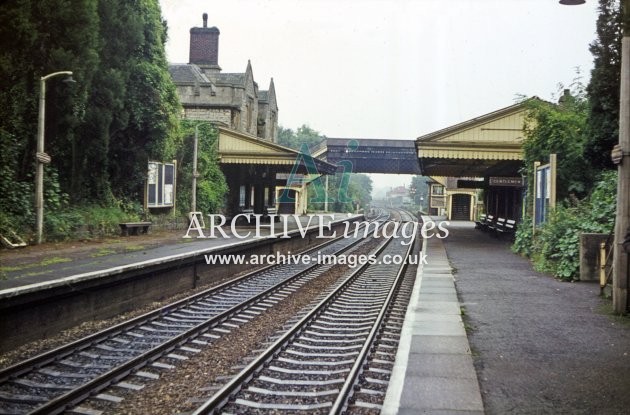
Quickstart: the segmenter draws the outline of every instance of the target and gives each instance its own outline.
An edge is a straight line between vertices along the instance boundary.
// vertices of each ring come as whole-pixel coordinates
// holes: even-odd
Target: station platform
[[[394,368],[381,414],[385,415],[406,414],[462,414],[479,415],[484,413],[482,400],[480,391],[455,286],[453,271],[448,259],[443,240],[436,237],[424,239],[422,249],[427,259],[427,264],[419,264],[414,288],[404,323]],[[431,222],[433,218],[426,216],[422,218],[424,223]]]
[[[427,264],[420,264],[382,414],[434,414],[492,414],[515,413],[523,414],[590,413],[623,414],[630,405],[630,326],[628,317],[612,317],[606,309],[608,301],[600,298],[598,284],[561,282],[548,275],[534,271],[529,260],[510,252],[510,242],[475,229],[473,222],[450,222],[448,237],[424,239],[422,248],[427,257]],[[1,282],[4,286],[72,274],[78,270],[124,264],[168,253],[201,250],[227,243],[222,239],[180,241],[184,232],[124,238],[92,247],[64,245],[61,250],[51,248],[44,256],[69,257],[74,250],[78,259],[47,265],[33,253],[18,261],[25,268],[8,272],[9,277]],[[100,256],[108,250],[117,251],[134,244],[144,247]],[[422,217],[424,221],[439,221],[443,218]],[[30,272],[42,274],[28,276]]]
[[[419,267],[411,304],[408,310],[394,370],[382,412],[389,415],[443,414],[627,414],[630,407],[630,320],[627,316],[613,316],[610,301],[601,297],[598,282],[564,282],[534,270],[530,260],[512,252],[510,240],[476,229],[472,221],[450,221],[449,236],[443,239],[432,238],[424,241],[428,264]],[[423,218],[437,221],[441,218]]]
[[[253,226],[237,226],[238,235],[233,235],[228,225],[224,230],[230,239],[225,239],[217,232],[217,238],[198,238],[199,233],[190,231],[191,238],[183,238],[188,230],[158,231],[143,235],[112,237],[94,241],[53,242],[11,250],[0,250],[0,291],[32,285],[38,285],[75,276],[154,261],[166,257],[170,258],[246,242],[254,239],[255,230]],[[300,227],[319,227],[319,217],[300,216]],[[299,228],[294,217],[288,216],[287,227],[288,231],[293,231]],[[274,225],[274,233],[281,236],[284,231],[284,224],[277,221]],[[268,224],[262,224],[260,235],[264,237],[269,236],[271,232]],[[332,221],[348,219],[348,215],[337,214]],[[248,233],[253,233],[248,237],[240,237]]]

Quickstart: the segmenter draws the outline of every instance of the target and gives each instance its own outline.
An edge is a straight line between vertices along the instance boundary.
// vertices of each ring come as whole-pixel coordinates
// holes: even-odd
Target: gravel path
[[[469,327],[469,337],[487,414],[628,414],[630,410],[630,319],[608,315],[604,311],[608,302],[599,298],[599,285],[590,283],[565,283],[534,271],[528,260],[510,252],[509,244],[466,225],[454,223],[449,227],[450,233],[445,242],[448,257],[456,271],[456,287],[466,314],[466,323]]]

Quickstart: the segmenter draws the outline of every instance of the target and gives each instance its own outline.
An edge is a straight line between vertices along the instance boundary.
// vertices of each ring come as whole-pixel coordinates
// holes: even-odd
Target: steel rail
[[[268,297],[285,286],[321,265],[315,263],[280,283],[248,299],[212,318],[187,330],[182,333],[110,370],[66,393],[57,397],[34,409],[30,414],[34,415],[39,414],[58,414],[77,404],[93,394],[121,380],[127,376],[191,340],[205,333],[214,327],[224,322],[248,307]],[[335,255],[344,252],[363,240],[357,238],[357,241],[337,251]]]
[[[279,355],[287,343],[294,339],[305,327],[308,322],[320,314],[327,305],[341,295],[350,284],[361,275],[370,263],[365,263],[352,272],[341,285],[323,299],[307,314],[295,324],[271,345],[260,355],[211,397],[193,412],[193,415],[216,414],[229,400],[233,396],[240,391],[253,376],[264,368],[265,363]],[[375,251],[378,256],[389,244],[393,239],[388,237]]]
[[[279,265],[271,264],[247,273],[235,279],[210,288],[136,317],[59,347],[35,356],[8,367],[0,371],[0,384],[18,376],[25,374],[33,369],[52,363],[75,352],[89,347],[97,343],[114,337],[135,326],[145,324],[170,312],[175,311],[201,298],[240,283],[245,280],[257,274],[268,270]],[[307,254],[337,241],[342,237],[337,237],[300,253]]]
[[[362,372],[364,364],[368,358],[370,351],[387,313],[403,280],[404,274],[408,266],[407,259],[415,245],[416,235],[413,236],[404,257],[405,259],[398,271],[394,282],[388,293],[387,297],[367,338],[355,362],[348,375],[344,384],[340,390],[339,394],[329,413],[337,415],[341,414],[347,409],[348,403],[354,391],[354,387],[357,383],[357,379]]]
[[[97,392],[122,379],[142,367],[158,359],[165,354],[222,323],[245,308],[258,301],[271,295],[276,291],[321,265],[315,263],[293,276],[208,320],[185,331],[157,346],[100,375],[95,378],[64,394],[56,397],[32,410],[31,414],[53,414],[60,413]],[[245,280],[279,265],[273,264],[246,274],[236,280],[230,281],[211,288],[114,326],[14,365],[0,372],[1,382],[5,382],[62,359],[72,354],[119,335],[130,329],[149,323],[171,312],[177,311],[199,299],[229,288],[240,283]],[[306,255],[341,240],[342,235],[309,249],[300,254]],[[360,238],[351,244],[341,248],[335,254],[344,252],[364,240]]]

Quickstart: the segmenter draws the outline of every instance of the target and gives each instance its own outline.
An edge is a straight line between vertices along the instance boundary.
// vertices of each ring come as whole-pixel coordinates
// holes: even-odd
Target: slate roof
[[[175,84],[184,83],[197,83],[199,84],[210,83],[210,81],[206,76],[199,68],[198,66],[191,64],[171,64],[168,69]]]
[[[245,85],[245,79],[246,73],[220,73],[216,75],[216,82],[220,83],[224,83],[238,85]]]

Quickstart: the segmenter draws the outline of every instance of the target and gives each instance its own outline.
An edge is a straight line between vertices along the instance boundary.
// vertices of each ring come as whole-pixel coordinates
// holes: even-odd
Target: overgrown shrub
[[[207,214],[220,212],[224,205],[228,189],[225,178],[219,166],[217,150],[218,131],[209,123],[198,123],[184,119],[181,123],[184,144],[178,149],[177,196],[177,207],[182,212],[189,212],[191,208],[191,193],[193,154],[193,139],[195,132],[195,125],[198,125],[198,154],[197,158],[198,164],[197,168],[199,176],[197,180],[196,197],[196,210]]]
[[[569,204],[558,206],[550,215],[546,223],[533,234],[531,218],[526,218],[518,229],[513,247],[514,251],[532,258],[535,268],[540,271],[552,273],[555,277],[565,280],[572,280],[577,278],[579,274],[579,238],[581,233],[610,233],[614,224],[616,204],[616,172],[609,171],[602,174],[589,196],[581,201],[574,200]]]
[[[581,218],[576,208],[560,206],[552,212],[544,226],[538,231],[534,239],[533,256],[535,268],[542,272],[550,272],[556,277],[567,280],[573,279],[579,271],[579,235],[581,231]]]
[[[137,213],[123,210],[118,207],[106,207],[92,206],[78,209],[78,212],[81,217],[84,224],[88,224],[88,229],[91,236],[117,235],[120,231],[119,224],[123,222],[137,221],[141,218]]]
[[[120,233],[119,222],[139,221],[140,217],[137,212],[131,211],[126,211],[117,206],[110,207],[94,206],[82,206],[49,212],[44,215],[44,236],[46,241],[58,241],[74,239],[95,238],[106,236],[114,236]]]
[[[46,241],[57,241],[71,239],[75,233],[84,222],[81,214],[75,210],[67,210],[65,211],[49,212],[44,215],[44,236]]]
[[[513,245],[512,246],[512,250],[517,253],[519,253],[527,257],[530,257],[532,253],[533,235],[532,222],[532,218],[529,216],[525,216],[517,228]]]

